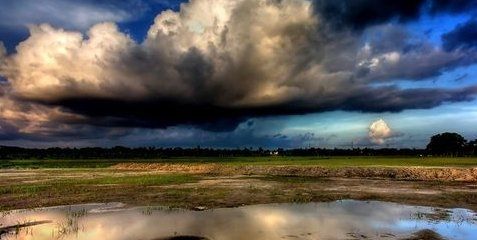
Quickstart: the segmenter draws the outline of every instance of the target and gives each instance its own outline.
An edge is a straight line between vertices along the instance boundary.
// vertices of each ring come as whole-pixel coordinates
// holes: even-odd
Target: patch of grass
[[[46,191],[50,186],[45,184],[24,184],[20,185],[14,185],[4,186],[0,187],[0,195],[3,194],[21,194],[32,195],[42,191]]]
[[[34,183],[16,184],[4,186],[0,186],[0,194],[20,194],[28,196],[34,195],[43,192],[65,193],[66,194],[81,191],[81,186],[108,185],[118,185],[141,186],[157,186],[175,184],[180,184],[198,181],[199,177],[191,175],[177,174],[164,174],[162,175],[150,175],[128,176],[111,176],[88,179],[80,179],[76,178],[72,179],[68,179],[54,180]]]
[[[305,203],[312,202],[313,200],[313,195],[311,193],[305,192],[300,192],[293,195],[292,195],[288,201],[294,203]]]
[[[110,160],[0,160],[0,168],[18,168],[23,169],[27,168],[31,169],[46,168],[106,168],[118,163],[120,161]]]
[[[109,184],[132,185],[152,186],[157,185],[180,184],[198,181],[198,176],[179,174],[165,174],[163,175],[150,175],[128,176],[110,176],[92,179],[84,180],[76,181],[78,180],[67,180],[74,182],[72,183],[81,184],[107,185]]]
[[[267,166],[286,165],[309,166],[315,166],[335,168],[346,167],[408,167],[412,166],[433,167],[477,167],[477,158],[423,157],[425,158],[413,157],[297,157],[279,156],[271,157],[187,157],[175,158],[153,159],[133,159],[127,160],[115,159],[77,160],[0,160],[0,168],[106,168],[121,163],[143,163],[196,164],[207,163],[224,164],[232,166],[242,166],[259,165]]]

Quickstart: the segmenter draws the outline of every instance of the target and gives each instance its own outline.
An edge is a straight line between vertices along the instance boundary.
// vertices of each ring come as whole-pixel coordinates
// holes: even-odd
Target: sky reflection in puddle
[[[200,212],[156,207],[126,208],[120,203],[78,205],[29,210],[22,210],[7,212],[0,216],[0,228],[38,221],[52,221],[24,228],[10,228],[8,233],[2,234],[2,239],[83,239],[140,240],[165,239],[175,236],[199,236],[217,240],[225,240],[258,239],[262,240],[291,239],[358,239],[366,237],[368,239],[403,239],[420,230],[429,229],[449,239],[466,240],[477,240],[477,222],[475,212],[463,209],[439,209],[373,201],[369,202],[349,200],[326,203],[289,204],[277,204],[259,205],[234,208],[209,210]]]

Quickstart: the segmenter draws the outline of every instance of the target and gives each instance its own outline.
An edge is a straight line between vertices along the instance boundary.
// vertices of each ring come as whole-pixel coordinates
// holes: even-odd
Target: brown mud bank
[[[477,182],[477,168],[454,168],[450,167],[438,168],[416,167],[357,167],[329,168],[314,166],[233,166],[222,164],[171,164],[149,163],[121,163],[111,167],[114,169],[121,170],[143,170],[200,174],[223,175],[263,175],[286,176],[300,176],[330,178],[355,178],[378,179],[410,180],[414,181],[450,181]]]

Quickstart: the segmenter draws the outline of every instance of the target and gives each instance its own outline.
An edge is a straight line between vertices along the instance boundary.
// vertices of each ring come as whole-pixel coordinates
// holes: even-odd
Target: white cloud
[[[30,26],[31,36],[17,47],[17,54],[9,57],[7,65],[0,70],[10,81],[17,95],[36,100],[48,100],[79,96],[118,98],[178,97],[185,101],[202,101],[201,96],[209,94],[219,95],[212,103],[216,105],[239,106],[264,105],[283,102],[300,95],[302,91],[312,92],[325,90],[331,93],[339,90],[329,85],[339,83],[334,74],[329,76],[318,66],[297,72],[301,65],[303,50],[313,44],[309,39],[317,23],[310,2],[301,0],[287,0],[279,2],[242,0],[238,1],[195,0],[183,6],[180,12],[167,11],[157,16],[144,44],[138,45],[126,35],[120,32],[114,23],[104,23],[92,26],[86,39],[81,33],[55,28],[46,24]]]
[[[375,121],[369,126],[369,130],[368,135],[371,141],[374,143],[381,145],[385,143],[385,142],[388,138],[392,137],[393,133],[391,129],[388,125],[383,119],[380,119]]]

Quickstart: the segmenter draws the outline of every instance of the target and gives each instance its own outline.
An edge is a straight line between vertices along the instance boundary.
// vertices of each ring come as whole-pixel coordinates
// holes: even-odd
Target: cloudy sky
[[[477,137],[477,0],[362,0],[356,1],[322,0],[127,0],[123,1],[103,0],[94,1],[52,0],[0,0],[0,144],[33,147],[64,146],[174,146],[295,148],[300,147],[424,147],[431,135],[446,131],[458,132],[470,140]]]

